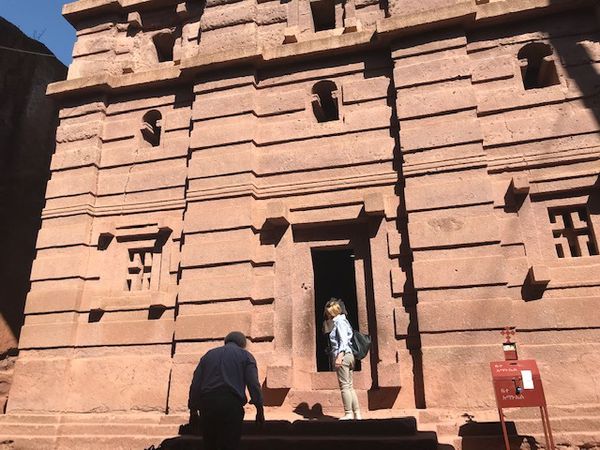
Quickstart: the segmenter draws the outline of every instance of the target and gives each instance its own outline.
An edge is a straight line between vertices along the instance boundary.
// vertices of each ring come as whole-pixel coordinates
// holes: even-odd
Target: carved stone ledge
[[[372,193],[368,193],[364,195],[364,210],[367,215],[378,216],[385,216],[385,203],[384,198],[382,194],[377,192]]]
[[[530,191],[530,184],[528,178],[525,176],[516,176],[512,178],[511,185],[512,192],[516,195],[528,195]]]
[[[267,203],[265,214],[265,218],[264,225],[277,226],[287,226],[290,224],[289,215],[289,210],[283,202],[277,201],[273,201]]]
[[[530,266],[527,277],[529,284],[536,286],[546,286],[551,280],[549,267],[537,264]]]

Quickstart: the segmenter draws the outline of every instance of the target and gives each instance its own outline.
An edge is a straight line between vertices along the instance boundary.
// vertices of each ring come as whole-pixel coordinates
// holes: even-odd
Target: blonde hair
[[[342,309],[339,303],[335,302],[331,302],[331,304],[326,307],[326,311],[328,316],[331,318],[335,317],[341,314],[342,313]]]

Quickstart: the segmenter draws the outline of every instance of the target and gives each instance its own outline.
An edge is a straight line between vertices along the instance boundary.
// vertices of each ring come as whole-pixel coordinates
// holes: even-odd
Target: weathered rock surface
[[[341,412],[337,379],[326,368],[320,320],[324,302],[332,296],[344,298],[354,326],[376,337],[372,353],[353,378],[367,418],[381,419],[411,412],[455,449],[495,449],[500,442],[489,363],[502,357],[500,329],[517,327],[520,356],[538,360],[558,442],[577,449],[599,443],[600,365],[600,284],[598,166],[600,160],[599,51],[600,22],[594,1],[402,1],[290,2],[216,0],[205,2],[97,0],[73,2],[64,8],[79,37],[68,80],[49,86],[48,93],[60,103],[56,153],[53,159],[14,379],[4,419],[23,444],[63,448],[110,447],[124,434],[131,449],[155,442],[185,417],[189,382],[198,359],[234,328],[244,332],[257,359],[269,413],[284,419],[333,417]],[[533,447],[543,441],[537,418],[519,411],[512,439]],[[464,413],[478,417],[471,426]]]
[[[47,84],[66,78],[66,67],[56,58],[0,49],[0,246],[2,253],[0,260],[0,409],[3,409],[10,382],[14,355],[24,319],[25,298],[28,291],[31,266],[35,253],[35,245],[49,172],[50,160],[55,147],[55,133],[57,109],[53,101],[45,96]],[[45,46],[27,37],[13,25],[0,17],[0,46],[32,52],[51,54]]]

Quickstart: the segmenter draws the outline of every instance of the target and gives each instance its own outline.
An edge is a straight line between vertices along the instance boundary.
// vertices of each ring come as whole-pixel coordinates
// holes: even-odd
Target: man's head
[[[244,334],[238,331],[233,331],[228,334],[225,338],[225,344],[231,343],[235,344],[241,348],[246,348],[246,342],[247,344],[246,338]]]

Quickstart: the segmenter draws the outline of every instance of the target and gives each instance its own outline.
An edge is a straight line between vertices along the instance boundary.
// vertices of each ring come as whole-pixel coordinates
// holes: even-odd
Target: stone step
[[[0,416],[0,425],[13,423],[26,424],[59,424],[61,415],[52,415],[20,414],[5,414]]]
[[[107,436],[99,436],[75,435],[73,436],[67,436],[59,437],[56,442],[56,447],[52,450],[143,450],[148,448],[152,445],[156,445],[157,440],[160,441],[160,438],[149,436],[137,435]]]
[[[505,450],[503,438],[501,434],[492,436],[469,436],[459,437],[455,435],[438,435],[438,450]],[[600,448],[600,430],[596,432],[571,432],[553,433],[554,440],[556,447],[571,450],[579,449],[584,450]],[[527,439],[531,448],[536,448],[536,444],[541,448],[545,448],[545,441],[543,433],[537,433],[533,434],[527,434],[509,435],[509,440],[511,444],[511,449],[519,449],[524,440]]]
[[[56,450],[56,438],[52,436],[42,437],[22,437],[15,439],[0,435],[0,449],[30,450]],[[1,444],[6,443],[4,448]]]
[[[417,432],[416,421],[414,417],[374,420],[342,421],[333,420],[331,421],[309,421],[301,420],[291,423],[288,421],[266,421],[264,428],[258,428],[254,422],[244,422],[243,434],[251,435],[266,435],[275,434],[299,436],[329,436],[333,435],[348,436],[380,435],[393,436],[403,436],[412,435]]]
[[[123,414],[65,414],[60,416],[60,423],[89,423],[94,424],[105,423],[110,424],[114,423],[137,424],[152,424],[156,425],[160,424],[164,414],[154,413],[127,413]]]
[[[550,418],[566,416],[600,416],[600,405],[596,404],[590,404],[588,405],[564,406],[549,406],[548,411]],[[539,417],[539,408],[520,408],[516,409],[505,410],[504,412],[507,417],[515,418]]]
[[[276,450],[280,449],[291,450],[324,450],[341,444],[345,450],[368,450],[376,448],[383,450],[436,450],[437,441],[435,433],[427,432],[414,432],[414,420],[398,420],[380,424],[366,423],[354,432],[350,429],[359,422],[324,422],[316,423],[304,422],[292,424],[288,422],[267,423],[260,432],[253,423],[246,423],[240,450]],[[32,424],[28,424],[30,434],[17,435],[3,425],[0,437],[0,441],[12,442],[12,448],[26,450],[72,450],[145,449],[153,445],[157,446],[163,441],[172,444],[161,447],[167,449],[185,449],[202,450],[202,438],[194,436],[189,436],[167,439],[173,433],[153,434],[160,429],[166,431],[167,427],[139,426],[127,429],[128,424],[117,425],[113,424],[99,425],[95,429],[83,424],[61,424],[61,432],[69,432],[58,437],[53,434],[44,435],[42,430],[51,431],[58,429],[58,425],[41,425],[32,429]],[[103,428],[105,434],[94,434]],[[387,434],[372,434],[373,431]],[[9,424],[14,427],[20,424]],[[65,425],[73,428],[65,429]],[[148,429],[153,433],[147,434]]]
[[[276,434],[325,436],[333,434],[353,436],[358,435],[383,435],[404,436],[414,434],[417,430],[415,417],[402,418],[371,420],[349,421],[326,420],[320,421],[309,421],[299,420],[292,423],[288,421],[274,421],[268,420],[262,429],[258,429],[254,421],[244,421],[243,434]],[[149,424],[128,422],[84,423],[38,423],[34,422],[24,423],[5,421],[2,425],[2,434],[10,436],[31,435],[65,435],[78,434],[101,435],[122,435],[126,434],[139,435],[173,435],[179,430],[179,423],[167,424]]]
[[[169,436],[178,432],[178,426],[174,425],[158,425],[126,424],[71,424],[68,423],[60,425],[58,433],[63,436],[87,434],[88,435],[123,435],[128,434],[135,435],[158,436]]]
[[[554,418],[550,417],[550,424],[552,431],[557,433],[570,432],[582,432],[592,430],[600,430],[600,416],[596,417],[590,416],[585,416],[581,417],[564,417]],[[543,433],[541,418],[534,420],[518,420],[514,422],[519,434],[524,434]]]
[[[54,424],[33,424],[6,423],[2,424],[0,433],[5,436],[12,437],[10,438],[21,436],[53,436],[57,434],[58,429],[58,425]]]
[[[58,437],[54,436],[22,436],[14,438],[9,438],[0,434],[0,442],[11,442],[7,448],[17,450],[113,450],[117,449],[122,450],[140,450],[145,449],[156,443],[160,438],[149,436],[121,435],[122,436],[94,436],[82,435]]]
[[[325,436],[243,436],[239,450],[307,450],[330,450],[334,448],[341,448],[348,450],[437,450],[437,442],[435,434],[426,432],[408,436],[341,436],[337,435]],[[164,440],[158,449],[163,450],[203,450],[202,438],[186,436]]]
[[[189,418],[189,414],[172,414],[168,415],[165,415],[161,416],[159,420],[159,424],[170,425],[174,424],[179,425],[180,425],[187,422]],[[266,414],[267,416],[268,418],[268,414]]]
[[[419,424],[435,424],[443,422],[449,422],[464,423],[466,420],[463,414],[467,413],[474,417],[477,422],[498,420],[498,412],[496,409],[478,410],[461,410],[439,409],[430,408],[423,410],[405,411],[406,415],[416,415]],[[550,418],[560,417],[585,416],[600,416],[600,404],[588,404],[586,405],[562,406],[549,406],[548,409]],[[538,418],[540,413],[538,408],[516,408],[514,409],[505,409],[504,413],[508,420],[512,420],[532,418]]]
[[[178,432],[178,426],[174,425],[147,425],[122,423],[100,424],[44,424],[28,424],[6,423],[2,425],[2,434],[9,436],[39,436],[60,435],[64,436],[85,434],[86,435],[127,435],[169,436]]]
[[[495,434],[501,431],[501,426],[498,420],[489,422],[451,423],[441,423],[436,425],[435,430],[441,435],[458,435],[465,432],[475,435],[482,435]],[[579,417],[564,417],[550,418],[550,424],[553,431],[560,432],[577,432],[589,430],[600,429],[600,416],[583,416]],[[524,434],[539,433],[543,431],[541,417],[533,419],[525,419],[507,420],[507,426],[509,430],[515,430],[519,434]],[[418,429],[427,429],[427,425],[420,425]]]

